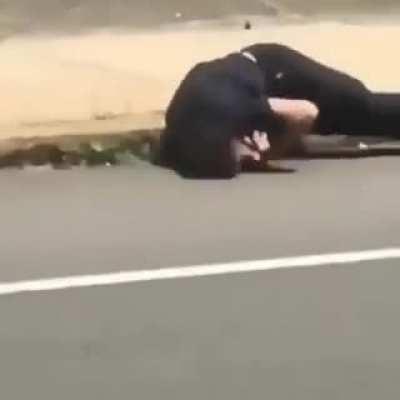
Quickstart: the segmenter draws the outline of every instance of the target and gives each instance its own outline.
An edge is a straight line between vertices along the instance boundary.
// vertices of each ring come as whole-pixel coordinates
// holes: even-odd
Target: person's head
[[[221,131],[215,132],[210,131],[189,135],[187,133],[181,135],[173,134],[166,129],[162,137],[161,146],[162,164],[175,169],[182,175],[186,177],[199,178],[212,178],[227,179],[235,177],[242,170],[242,165],[246,165],[249,161],[253,164],[262,162],[262,154],[269,150],[269,141],[266,133],[256,132],[251,136],[238,138],[227,135],[222,135]]]
[[[176,168],[183,176],[195,178],[212,178],[229,179],[235,177],[240,171],[240,161],[236,151],[234,139],[228,136],[220,135],[213,135],[207,132],[207,134],[187,135],[183,135],[177,139],[176,143],[175,154]]]

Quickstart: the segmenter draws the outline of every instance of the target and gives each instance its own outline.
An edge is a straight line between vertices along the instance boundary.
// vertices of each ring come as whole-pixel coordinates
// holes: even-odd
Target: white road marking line
[[[138,282],[178,279],[230,274],[247,273],[251,272],[300,267],[348,264],[371,261],[400,258],[400,248],[386,248],[388,249],[372,250],[315,255],[280,258],[263,260],[201,265],[150,270],[137,270],[112,273],[63,277],[23,281],[0,283],[0,296],[30,292],[37,292],[52,291],[76,288],[117,285]]]

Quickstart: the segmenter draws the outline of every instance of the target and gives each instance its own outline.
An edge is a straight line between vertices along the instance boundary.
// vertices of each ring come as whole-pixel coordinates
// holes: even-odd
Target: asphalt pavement
[[[205,399],[271,398],[276,399],[394,399],[400,396],[399,295],[400,268],[398,260],[383,260],[350,265],[268,271],[243,274],[65,290],[0,297],[0,387],[5,399]],[[232,181],[183,180],[171,172],[146,165],[57,171],[48,168],[0,171],[1,198],[0,282],[179,266],[397,247],[400,228],[400,218],[397,212],[399,159],[394,158],[333,161],[292,161],[297,173],[285,175],[245,174]]]

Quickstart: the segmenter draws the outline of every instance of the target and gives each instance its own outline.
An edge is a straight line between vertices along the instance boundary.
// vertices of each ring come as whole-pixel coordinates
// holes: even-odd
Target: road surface
[[[312,268],[277,270],[195,278],[0,296],[0,388],[5,399],[184,399],[241,399],[245,398],[300,399],[395,399],[400,395],[399,292],[400,273],[399,259]],[[5,170],[0,172],[1,197],[0,282],[8,282],[192,265],[397,247],[399,243],[398,182],[400,159],[383,158],[366,160],[292,162],[299,172],[289,175],[243,175],[232,181],[190,181],[181,179],[171,172],[147,166],[87,169],[80,168],[64,171],[33,169],[23,171]]]

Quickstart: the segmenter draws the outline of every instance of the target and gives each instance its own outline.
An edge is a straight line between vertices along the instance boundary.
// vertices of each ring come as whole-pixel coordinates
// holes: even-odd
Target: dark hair
[[[228,135],[217,134],[214,130],[206,129],[195,134],[176,134],[167,129],[161,135],[159,155],[158,159],[160,165],[174,169],[183,176],[194,178],[233,178],[240,172],[240,161],[237,159],[233,143],[233,138]]]

